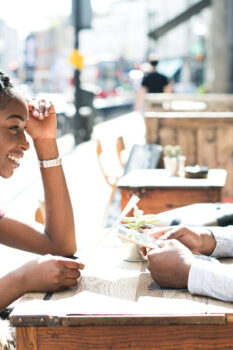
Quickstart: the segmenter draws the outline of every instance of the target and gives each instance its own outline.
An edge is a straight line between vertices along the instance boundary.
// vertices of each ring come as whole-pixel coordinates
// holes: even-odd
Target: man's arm
[[[192,263],[189,273],[188,282],[188,290],[193,294],[204,295],[212,297],[218,299],[231,302],[233,301],[233,265],[229,265],[211,261],[206,261],[199,259],[195,259]]]
[[[198,256],[196,257],[192,254],[188,248],[175,239],[158,241],[158,247],[155,249],[150,251],[148,255],[148,268],[151,273],[152,277],[161,287],[182,288],[188,287],[188,290],[193,294],[204,295],[226,301],[233,301],[233,265],[225,265],[220,263],[216,260],[207,261]]]
[[[233,227],[231,224],[230,226],[224,227],[215,227],[217,226],[212,227],[208,227],[208,228],[212,233],[215,239],[216,243],[215,249],[214,250],[211,255],[215,257],[233,257]]]
[[[207,255],[211,255],[215,257],[233,257],[233,226],[221,227],[214,226],[212,227],[208,226],[198,227],[189,227],[181,225],[182,226],[158,227],[153,234],[154,237],[164,240],[174,239],[178,240],[191,250],[192,252]]]

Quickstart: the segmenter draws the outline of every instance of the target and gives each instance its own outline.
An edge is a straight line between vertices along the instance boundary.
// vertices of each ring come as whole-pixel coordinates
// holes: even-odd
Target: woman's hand
[[[74,260],[57,256],[45,255],[36,260],[27,263],[21,267],[18,271],[21,276],[22,276],[21,281],[24,285],[25,291],[23,292],[30,292],[35,291],[42,292],[55,291],[62,290],[66,288],[76,286],[78,282],[77,280],[80,276],[80,269],[84,268],[83,264]]]
[[[151,250],[148,254],[148,268],[150,272],[153,279],[162,287],[187,288],[189,271],[194,258],[190,250],[182,244],[176,240],[172,240],[166,241],[159,241],[156,249]]]
[[[38,100],[34,99],[28,102],[29,115],[26,132],[31,136],[34,141],[37,141],[41,139],[56,139],[56,131],[57,127],[56,114],[55,109],[51,102],[48,102],[44,100]]]
[[[153,237],[159,238],[162,240],[166,240],[175,239],[179,241],[187,247],[194,253],[197,253],[207,255],[211,255],[216,245],[215,239],[210,231],[204,227],[200,228],[193,228],[191,229],[185,226],[171,226],[173,227],[158,228],[157,231],[152,234]]]

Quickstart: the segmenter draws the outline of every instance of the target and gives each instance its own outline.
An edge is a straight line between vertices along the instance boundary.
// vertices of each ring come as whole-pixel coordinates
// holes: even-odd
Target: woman
[[[45,101],[40,101],[37,108],[31,103],[27,104],[24,98],[11,83],[8,77],[0,70],[0,177],[9,178],[19,166],[24,154],[30,147],[25,135],[25,130],[32,139],[39,161],[44,189],[45,203],[45,225],[43,233],[25,224],[7,217],[4,213],[4,209],[0,207],[0,243],[16,248],[40,254],[44,256],[27,263],[15,270],[0,278],[0,311],[28,291],[53,291],[76,285],[83,265],[71,259],[65,257],[71,256],[77,251],[72,207],[58,151],[56,139],[56,115],[53,105],[47,106]]]

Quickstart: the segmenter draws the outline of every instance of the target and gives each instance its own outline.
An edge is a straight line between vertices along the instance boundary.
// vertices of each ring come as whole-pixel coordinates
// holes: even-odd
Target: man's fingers
[[[154,228],[152,233],[149,233],[149,235],[156,238],[160,238],[162,236],[168,231],[172,228],[168,227],[157,227],[159,228]]]
[[[161,236],[160,237],[161,241],[162,240],[172,239],[175,238],[175,233],[177,232],[177,228],[173,228],[171,229],[165,233]]]
[[[147,249],[145,247],[142,247],[141,246],[140,251],[143,256],[147,256]]]
[[[154,254],[152,253],[158,252],[165,246],[166,242],[164,241],[158,240],[157,242],[157,246],[152,249],[148,250],[147,255]]]

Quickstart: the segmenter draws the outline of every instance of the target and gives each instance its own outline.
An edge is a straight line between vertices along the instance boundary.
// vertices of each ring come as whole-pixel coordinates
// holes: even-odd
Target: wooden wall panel
[[[185,164],[188,165],[195,165],[196,163],[196,156],[197,158],[196,151],[196,130],[190,130],[186,128],[181,128],[183,129],[178,129],[176,130],[177,136],[177,144],[180,145],[181,149],[181,154],[186,156],[186,160]]]
[[[202,112],[201,117],[197,113],[193,114],[183,113],[154,113],[149,112],[148,116],[145,116],[146,127],[153,130],[147,130],[147,134],[151,136],[147,142],[154,143],[158,143],[164,146],[168,144],[175,145],[177,144],[181,146],[181,151],[186,157],[186,165],[194,165],[196,164],[208,166],[210,168],[221,168],[227,170],[227,180],[223,192],[223,196],[233,196],[233,113],[229,114],[220,113],[207,115]]]
[[[175,129],[173,128],[160,128],[159,133],[159,139],[160,143],[162,146],[169,145],[173,145],[177,144],[177,133]]]
[[[155,144],[159,142],[158,137],[159,124],[158,126],[159,120],[156,118],[148,118],[145,120],[146,126],[146,139],[148,143],[155,143]]]
[[[197,164],[202,165],[208,166],[210,168],[215,168],[216,166],[217,143],[216,138],[216,129],[213,128],[209,129],[203,129],[201,128],[197,130]]]
[[[233,128],[219,128],[217,131],[217,147],[216,162],[217,168],[223,168],[227,170],[227,177],[226,184],[223,191],[223,194],[233,197]]]

